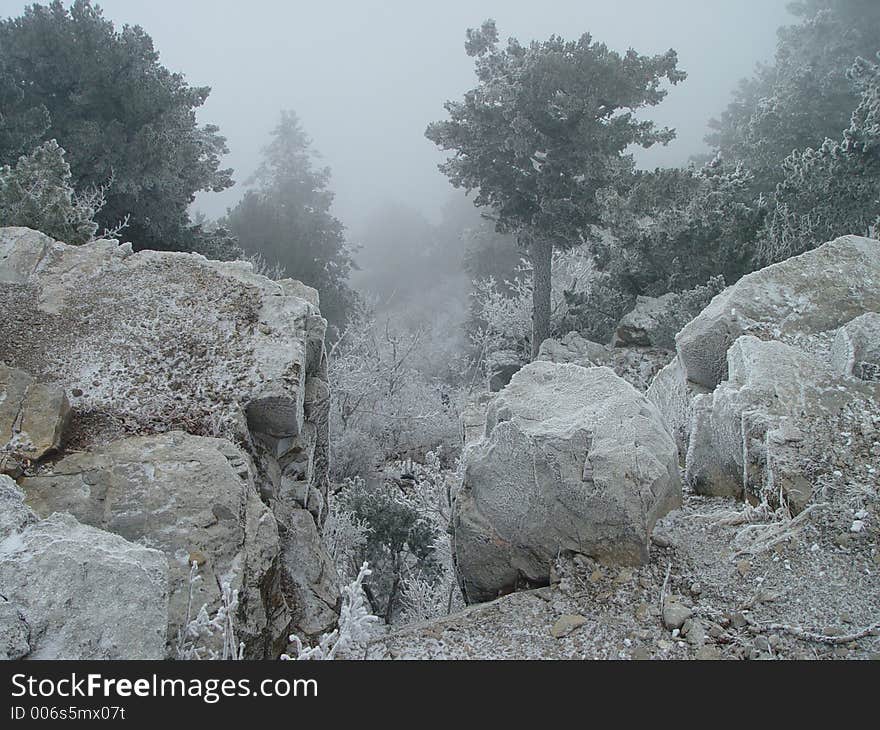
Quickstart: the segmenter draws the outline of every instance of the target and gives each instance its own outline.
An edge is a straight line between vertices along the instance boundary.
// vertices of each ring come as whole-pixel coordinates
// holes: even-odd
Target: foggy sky
[[[633,46],[639,53],[658,53],[674,47],[689,78],[646,116],[677,129],[679,138],[668,146],[636,153],[642,167],[678,165],[702,149],[707,119],[722,111],[738,79],[751,74],[756,62],[772,60],[778,26],[789,21],[785,0],[419,0],[310,0],[105,0],[99,3],[113,22],[141,25],[152,37],[164,65],[185,75],[190,84],[213,87],[199,120],[218,124],[232,151],[223,164],[234,168],[237,185],[222,194],[200,194],[195,207],[214,218],[236,202],[283,107],[295,110],[333,174],[331,185],[337,196],[334,210],[355,237],[372,210],[391,200],[413,206],[434,220],[452,189],[435,165],[444,158],[423,135],[427,123],[444,117],[443,102],[474,86],[473,63],[463,50],[465,29],[494,17],[502,40],[512,35],[524,42],[555,34],[572,39],[587,31],[619,52]],[[26,3],[13,0],[0,0],[0,16],[20,15]]]

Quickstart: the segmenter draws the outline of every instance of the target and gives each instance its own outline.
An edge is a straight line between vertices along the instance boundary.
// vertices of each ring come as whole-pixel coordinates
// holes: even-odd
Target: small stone
[[[755,648],[762,652],[770,652],[771,646],[769,639],[762,635],[760,635],[755,638],[754,642]]]
[[[662,650],[667,651],[671,649],[673,645],[671,642],[662,639],[658,641],[658,647]]]
[[[635,611],[635,617],[638,621],[642,622],[646,622],[650,616],[649,607],[647,603],[643,602],[638,605]]]
[[[550,633],[554,638],[559,639],[566,637],[578,628],[587,623],[587,619],[580,615],[567,614],[560,617],[553,625],[550,630]]]
[[[834,544],[841,548],[845,548],[849,546],[852,541],[852,535],[849,533],[843,533],[836,535],[833,539]]]
[[[691,646],[699,648],[705,644],[706,634],[702,621],[698,619],[689,619],[683,627],[683,633],[686,637],[688,642]],[[688,630],[685,631],[685,625]]]
[[[695,657],[698,660],[718,660],[721,658],[719,652],[715,647],[704,645],[697,649]]]
[[[602,571],[598,569],[594,570],[590,576],[590,581],[593,583],[597,583],[602,580],[603,576]]]
[[[640,646],[633,650],[632,655],[633,660],[643,661],[651,659],[651,655],[649,651],[644,647]]]
[[[736,566],[736,568],[741,577],[745,577],[749,571],[751,567],[750,561],[739,561]]]
[[[681,628],[686,620],[692,616],[692,609],[675,600],[670,600],[663,606],[663,622],[667,629],[672,630]]]
[[[206,556],[202,552],[197,550],[194,550],[189,553],[188,560],[188,565],[192,565],[194,562],[199,567],[203,566],[207,560]]]
[[[663,548],[669,548],[673,546],[673,542],[669,536],[662,534],[654,534],[651,539],[654,544],[658,547]]]
[[[740,629],[745,628],[748,624],[748,622],[744,615],[740,612],[736,612],[730,616],[730,621],[735,629]]]
[[[702,592],[702,587],[700,583],[696,582],[690,586],[690,590],[691,594],[695,596],[699,596]]]
[[[614,580],[614,585],[622,585],[628,583],[632,578],[632,570],[628,568],[622,568]]]

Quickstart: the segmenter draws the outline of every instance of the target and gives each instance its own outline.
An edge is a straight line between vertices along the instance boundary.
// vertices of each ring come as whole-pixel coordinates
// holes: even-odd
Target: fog
[[[488,16],[496,19],[502,38],[543,39],[555,33],[571,39],[587,31],[614,49],[653,53],[675,48],[689,77],[658,108],[648,111],[656,121],[675,127],[679,136],[670,146],[637,151],[639,166],[678,165],[702,150],[707,119],[721,111],[737,81],[751,72],[756,62],[772,59],[777,27],[787,20],[786,0],[617,0],[504,0],[448,0],[442,3],[405,0],[331,2],[280,2],[276,0],[150,0],[103,0],[104,14],[118,24],[139,24],[152,36],[164,65],[183,73],[191,84],[213,87],[200,120],[218,124],[231,149],[225,164],[234,168],[237,185],[223,194],[200,194],[195,207],[212,218],[223,214],[242,194],[243,184],[258,163],[260,151],[283,108],[295,109],[333,175],[331,186],[336,193],[335,212],[356,239],[375,210],[390,201],[411,206],[435,222],[451,191],[448,181],[435,169],[442,156],[422,134],[430,121],[444,117],[443,102],[474,86],[472,63],[463,50],[465,28],[477,26]],[[20,15],[24,4],[16,0],[0,0],[0,16]]]

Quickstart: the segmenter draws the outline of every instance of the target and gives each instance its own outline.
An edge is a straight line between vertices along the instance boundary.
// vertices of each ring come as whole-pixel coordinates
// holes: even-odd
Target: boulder
[[[41,522],[22,504],[23,494],[10,480],[0,477],[0,504],[18,517],[22,529],[11,531],[8,516],[0,544],[0,584],[3,596],[0,603],[0,657],[11,659],[162,659],[165,655],[165,636],[167,621],[167,560],[161,552],[80,523],[69,514],[54,514]]]
[[[542,341],[536,360],[558,363],[570,363],[586,367],[609,364],[610,355],[607,349],[601,344],[585,339],[576,332],[570,332],[559,340],[549,339]]]
[[[832,330],[867,312],[880,310],[880,242],[856,236],[845,236],[806,253],[747,275],[715,297],[707,307],[678,333],[676,340],[678,356],[688,380],[712,390],[727,377],[727,350],[741,335],[750,334],[763,339],[785,340]]]
[[[827,461],[835,443],[842,439],[835,421],[839,414],[863,404],[876,404],[880,398],[880,385],[845,379],[835,374],[828,363],[782,342],[761,340],[753,336],[741,336],[727,352],[728,378],[711,393],[699,395],[694,399],[690,441],[686,462],[686,478],[697,493],[719,496],[743,496],[745,486],[751,495],[767,498],[773,504],[781,494],[792,513],[801,512],[812,497],[815,473],[828,468]]]
[[[286,644],[286,633],[275,636],[267,634],[269,609],[261,589],[272,582],[280,550],[278,532],[273,515],[257,494],[246,455],[227,441],[173,432],[155,436],[127,438],[61,459],[50,473],[20,480],[30,507],[41,517],[64,511],[86,524],[118,534],[128,540],[163,551],[169,564],[168,646],[171,654],[186,616],[190,592],[190,565],[196,561],[201,579],[195,587],[193,602],[195,612],[205,603],[212,615],[221,604],[218,584],[228,580],[240,593],[240,605],[248,607],[238,615],[237,632],[251,655],[262,656],[268,647]]]
[[[657,330],[662,326],[661,321],[667,314],[669,308],[677,302],[678,298],[676,294],[670,293],[657,298],[653,297],[638,296],[634,308],[621,318],[616,328],[612,343],[612,347],[650,347],[669,346],[662,341],[663,335]]]
[[[469,602],[489,600],[522,584],[548,584],[552,564],[561,550],[582,553],[611,564],[636,565],[647,561],[649,536],[655,520],[680,504],[681,494],[676,446],[654,406],[641,394],[606,367],[584,368],[576,365],[535,362],[523,368],[489,404],[484,437],[466,450],[463,486],[454,503],[453,528],[455,562],[465,596]]]
[[[25,371],[8,367],[0,363],[0,473],[18,474],[24,464],[39,460],[58,449],[61,444],[62,436],[70,415],[70,406],[64,391],[58,387],[38,382]]]
[[[838,331],[832,346],[831,354],[833,367],[838,374],[855,377],[864,380],[880,380],[880,314],[872,311],[854,319],[841,327]]]

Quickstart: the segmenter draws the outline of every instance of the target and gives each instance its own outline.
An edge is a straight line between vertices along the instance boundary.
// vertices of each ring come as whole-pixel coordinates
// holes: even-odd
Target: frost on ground
[[[865,509],[854,511],[815,510],[788,539],[751,556],[738,555],[737,537],[748,524],[739,524],[751,511],[736,501],[688,495],[683,506],[656,524],[649,564],[639,568],[608,568],[580,556],[559,559],[551,586],[508,595],[489,603],[475,605],[450,616],[397,629],[372,642],[367,656],[372,659],[855,659],[880,658],[880,629],[858,637],[880,620],[880,553],[877,548],[880,507],[876,499]],[[664,625],[661,599],[667,615]],[[854,532],[856,520],[863,526]]]

